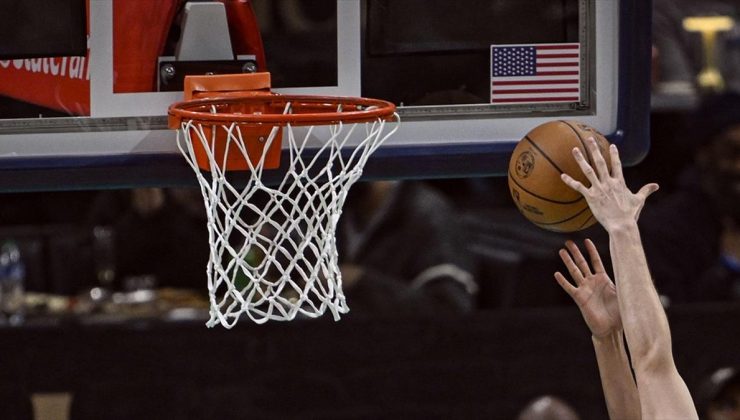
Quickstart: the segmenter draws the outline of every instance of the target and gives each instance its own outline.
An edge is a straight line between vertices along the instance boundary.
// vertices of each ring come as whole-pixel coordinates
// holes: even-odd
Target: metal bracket
[[[186,2],[182,24],[182,34],[176,48],[176,55],[159,57],[158,62],[158,91],[181,91],[183,87],[184,77],[190,74],[202,75],[236,73],[252,73],[257,71],[256,55],[240,55],[235,58],[233,53],[225,7],[221,2],[192,2]]]

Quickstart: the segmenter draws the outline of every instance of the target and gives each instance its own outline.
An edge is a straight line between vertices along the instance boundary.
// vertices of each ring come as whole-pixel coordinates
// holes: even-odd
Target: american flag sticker
[[[558,44],[491,45],[491,104],[497,104],[572,102],[580,102],[580,43],[565,43]]]

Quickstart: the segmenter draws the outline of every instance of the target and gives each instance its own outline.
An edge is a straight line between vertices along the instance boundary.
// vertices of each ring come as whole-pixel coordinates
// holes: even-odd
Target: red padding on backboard
[[[55,57],[23,59],[0,61],[0,95],[75,115],[90,115],[90,93],[89,82],[90,74],[88,49],[87,55],[83,57]],[[89,17],[89,0],[86,3],[86,13]],[[89,20],[86,33],[89,38]]]
[[[263,72],[267,71],[266,60],[262,41],[256,16],[249,0],[220,0],[225,6],[232,45],[235,55],[255,55],[256,57],[258,72]]]
[[[164,50],[168,34],[181,0],[113,0],[113,49],[114,79],[114,93],[145,92],[151,92],[156,91],[157,83],[157,68],[158,58]]]
[[[157,60],[163,53],[169,32],[175,17],[184,0],[113,0],[113,45],[114,93],[155,92],[157,85]],[[89,50],[87,57],[59,57],[0,61],[0,95],[75,115],[90,115]],[[221,0],[225,6],[233,49],[236,55],[255,55],[259,72],[266,69],[264,50],[256,18],[249,0]],[[89,19],[89,0],[86,2]]]

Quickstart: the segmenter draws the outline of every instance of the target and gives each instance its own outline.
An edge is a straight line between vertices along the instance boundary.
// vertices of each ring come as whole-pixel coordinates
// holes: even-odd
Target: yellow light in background
[[[684,29],[690,32],[722,32],[731,30],[734,26],[734,20],[728,16],[695,16],[693,17],[688,17],[683,20],[683,25]]]
[[[683,19],[683,26],[686,31],[693,32],[698,32],[701,34],[704,53],[704,66],[697,78],[697,82],[700,88],[707,91],[720,92],[725,89],[725,82],[717,66],[716,41],[718,32],[725,32],[731,30],[734,26],[734,20],[728,16],[691,16]]]

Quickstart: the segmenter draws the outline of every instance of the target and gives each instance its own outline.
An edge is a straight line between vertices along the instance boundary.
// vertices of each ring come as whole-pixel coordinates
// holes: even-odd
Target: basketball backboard
[[[372,156],[365,169],[366,178],[455,177],[505,174],[510,155],[517,141],[534,126],[552,119],[578,119],[598,129],[619,146],[625,164],[637,164],[648,150],[650,34],[651,2],[638,0],[462,0],[454,2],[434,0],[274,0],[191,2],[176,0],[87,0],[89,30],[87,56],[31,57],[21,51],[0,58],[0,191],[123,187],[157,185],[192,185],[192,172],[176,149],[174,131],[167,129],[167,106],[182,99],[181,84],[184,74],[270,71],[275,92],[284,93],[361,96],[390,100],[397,104],[402,123],[395,135]]]

